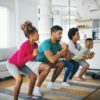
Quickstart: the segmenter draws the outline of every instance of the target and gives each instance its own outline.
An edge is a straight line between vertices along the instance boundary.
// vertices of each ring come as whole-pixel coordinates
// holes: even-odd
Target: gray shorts
[[[7,68],[10,74],[14,77],[18,76],[22,74],[26,75],[27,76],[33,73],[33,71],[26,66],[26,65],[20,68],[19,68],[14,64],[7,62],[6,66],[7,64]]]
[[[79,65],[83,67],[84,66],[89,66],[89,63],[84,60],[79,60],[81,61],[77,61],[81,64]]]
[[[39,74],[39,68],[42,63],[42,62],[30,61],[29,60],[26,64],[26,66],[30,68],[35,74],[37,77]]]

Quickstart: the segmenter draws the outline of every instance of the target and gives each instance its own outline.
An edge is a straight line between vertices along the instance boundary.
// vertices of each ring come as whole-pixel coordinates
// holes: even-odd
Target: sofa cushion
[[[0,62],[0,72],[7,71],[6,64],[7,61],[4,61]]]
[[[0,63],[1,61],[5,61],[18,49],[15,47],[11,47],[13,48],[0,48]]]

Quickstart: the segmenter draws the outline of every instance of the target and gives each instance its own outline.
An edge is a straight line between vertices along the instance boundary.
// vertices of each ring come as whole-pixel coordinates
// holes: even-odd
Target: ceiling
[[[70,15],[76,17],[74,18],[76,19],[81,20],[85,20],[84,19],[86,20],[93,19],[99,19],[100,17],[100,0],[70,0]],[[52,0],[52,10],[54,15],[58,15],[65,16],[67,19],[66,15],[67,17],[69,14],[69,0]]]

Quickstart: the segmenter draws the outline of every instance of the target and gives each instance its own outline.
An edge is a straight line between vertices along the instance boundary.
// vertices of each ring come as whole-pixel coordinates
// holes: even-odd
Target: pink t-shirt
[[[30,44],[29,40],[28,40],[24,42],[21,46],[19,50],[17,50],[15,54],[14,54],[8,59],[9,63],[15,64],[16,66],[21,67],[24,65],[25,65],[26,62],[30,60],[33,61],[36,59],[36,58],[37,57],[32,55],[33,51],[33,50],[38,48],[38,44],[36,43],[33,45]]]

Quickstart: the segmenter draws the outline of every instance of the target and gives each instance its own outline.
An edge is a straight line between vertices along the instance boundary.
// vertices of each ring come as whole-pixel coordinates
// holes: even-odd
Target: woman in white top
[[[71,52],[72,56],[72,57],[80,55],[84,55],[86,51],[87,52],[90,50],[87,48],[82,48],[80,44],[76,42],[80,39],[80,38],[78,30],[78,28],[71,28],[70,30],[69,28],[68,36],[70,40],[69,43],[69,48]],[[83,82],[84,78],[82,77],[85,72],[86,72],[89,67],[89,65],[86,61],[86,59],[90,59],[90,57],[88,56],[84,56],[84,59],[79,60],[80,65],[83,66],[81,70],[80,71],[79,75],[78,76],[78,80],[82,80]]]

